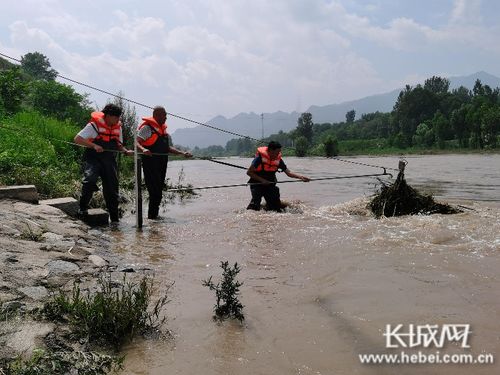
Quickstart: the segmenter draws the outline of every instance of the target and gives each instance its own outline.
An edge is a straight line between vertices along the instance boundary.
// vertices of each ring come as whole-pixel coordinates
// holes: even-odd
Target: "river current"
[[[500,374],[500,155],[449,155],[408,157],[406,177],[409,184],[423,192],[432,193],[439,201],[464,206],[462,214],[421,216],[375,219],[366,211],[366,203],[380,182],[374,178],[280,184],[282,199],[292,205],[284,214],[246,211],[250,195],[248,187],[203,190],[193,199],[165,204],[161,213],[166,219],[157,222],[145,220],[143,231],[135,231],[133,214],[126,215],[118,231],[111,232],[114,251],[125,257],[133,267],[152,268],[160,289],[174,282],[165,312],[172,337],[166,341],[136,340],[126,348],[125,373],[130,374],[436,374]],[[410,326],[468,324],[471,331],[467,348],[452,340],[443,347],[386,348],[386,327],[399,325]],[[218,324],[212,320],[215,297],[201,282],[212,275],[216,281],[221,275],[220,263],[223,259],[240,264],[241,298],[245,320],[243,324],[231,321]],[[167,176],[175,181],[182,170],[186,181],[196,186],[245,183],[245,171],[200,160],[188,161],[171,161]],[[359,354],[401,353],[401,349],[414,353],[494,355],[497,363],[487,365],[473,364],[361,364]],[[311,177],[325,177],[378,173],[380,169],[322,158],[285,158],[289,169]],[[397,169],[398,157],[358,158],[347,160]],[[231,158],[229,162],[247,167],[251,159]],[[284,174],[278,180],[288,179]]]

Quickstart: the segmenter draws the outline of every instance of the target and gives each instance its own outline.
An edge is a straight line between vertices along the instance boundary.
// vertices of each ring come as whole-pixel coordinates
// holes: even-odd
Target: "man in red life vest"
[[[138,128],[137,138],[138,142],[137,146],[140,153],[143,153],[142,164],[145,181],[149,196],[148,219],[158,219],[159,209],[162,197],[162,193],[165,182],[168,160],[168,153],[182,155],[187,158],[192,157],[191,153],[178,150],[170,145],[169,136],[167,132],[167,126],[166,122],[167,114],[164,107],[158,106],[154,108],[152,117],[143,118],[143,122]]]
[[[274,182],[277,182],[276,173],[279,170],[284,171],[288,177],[299,179],[306,182],[311,180],[307,177],[291,172],[281,158],[281,144],[277,142],[271,141],[267,147],[259,147],[255,157],[247,171],[247,174],[250,178],[249,183],[263,183],[258,185],[250,185],[252,200],[246,209],[260,210],[262,196],[266,201],[267,209],[279,212],[281,212],[281,205],[279,189]]]
[[[96,184],[99,177],[101,177],[104,197],[111,221],[115,223],[119,221],[118,203],[119,192],[116,156],[118,152],[123,152],[127,155],[133,155],[133,151],[126,149],[123,145],[123,137],[120,119],[121,112],[121,108],[113,104],[107,104],[101,112],[92,112],[90,121],[74,138],[75,143],[88,147],[84,152],[83,167],[83,171],[84,175],[81,194],[79,215],[84,218],[88,213],[88,206],[94,191],[99,191]]]

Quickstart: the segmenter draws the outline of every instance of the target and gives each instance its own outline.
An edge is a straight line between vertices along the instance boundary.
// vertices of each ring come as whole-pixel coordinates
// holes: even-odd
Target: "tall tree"
[[[428,90],[435,94],[445,94],[449,91],[450,82],[448,79],[439,77],[438,76],[434,76],[424,81],[424,89]]]
[[[45,80],[53,80],[57,77],[58,73],[57,71],[51,68],[51,64],[46,56],[39,52],[35,52],[31,53],[28,53],[21,57],[21,67],[24,72],[32,77],[36,79]]]
[[[356,111],[353,109],[346,113],[346,122],[349,123],[353,123],[355,118]]]
[[[27,102],[35,110],[45,115],[54,117],[61,120],[67,119],[77,124],[82,125],[88,118],[91,109],[87,98],[88,94],[81,95],[74,90],[73,87],[51,80],[36,80],[29,83],[30,88],[27,100]]]
[[[466,119],[467,109],[471,105],[463,105],[458,109],[454,110],[451,115],[450,122],[451,127],[454,133],[458,140],[460,147],[468,147],[468,131]]]
[[[500,132],[500,110],[499,106],[495,106],[497,107],[492,107],[486,110],[485,111],[482,116],[482,122],[481,127],[485,145],[491,148],[497,147],[498,143],[497,137]]]
[[[445,116],[438,110],[435,114],[431,122],[434,130],[435,137],[439,148],[443,149],[445,145],[445,140],[449,139],[448,138],[449,130],[449,123]]]
[[[12,114],[17,112],[21,109],[21,105],[27,93],[27,86],[23,79],[22,73],[18,67],[0,72],[0,96],[3,103],[3,108],[7,114]]]
[[[313,131],[313,126],[312,115],[313,114],[305,112],[307,113],[302,113],[298,120],[298,125],[296,129],[296,135],[299,137],[304,137],[308,143],[312,143]]]

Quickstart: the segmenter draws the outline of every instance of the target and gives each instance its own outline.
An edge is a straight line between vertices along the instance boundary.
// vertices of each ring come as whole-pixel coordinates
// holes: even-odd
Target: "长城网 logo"
[[[410,324],[406,325],[400,324],[393,326],[387,323],[386,329],[383,335],[386,339],[386,348],[413,348],[418,347],[429,348],[433,347],[438,348],[443,348],[445,344],[452,342],[459,343],[462,348],[470,348],[468,342],[469,336],[471,332],[470,328],[470,324],[445,324],[441,325],[435,324],[430,324],[420,325]]]

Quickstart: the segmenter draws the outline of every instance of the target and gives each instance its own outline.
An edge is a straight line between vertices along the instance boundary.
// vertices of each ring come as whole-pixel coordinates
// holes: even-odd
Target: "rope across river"
[[[241,187],[245,186],[262,185],[282,184],[287,183],[291,183],[304,182],[299,180],[284,180],[286,181],[281,181],[266,183],[245,183],[239,184],[217,185],[199,187],[181,188],[168,189],[167,192],[176,192],[198,190],[202,190],[224,188]],[[378,174],[352,175],[344,176],[329,177],[319,178],[312,178],[308,180],[312,182],[317,181],[334,180],[341,179],[362,178],[373,177],[388,176],[392,177],[392,175],[388,173],[380,173]]]
[[[387,169],[392,170],[398,170],[393,168],[389,168],[351,161],[346,161],[354,164],[383,169],[383,173],[379,174],[369,174],[350,176],[328,177],[310,180],[313,181],[344,178],[348,178],[371,177],[388,175],[392,177],[391,174],[386,172]],[[199,160],[203,160],[240,169],[247,170],[247,167],[238,165],[215,159],[211,157],[193,157],[193,159]],[[84,148],[88,148],[86,146],[72,142],[51,137],[45,137],[50,140]],[[14,132],[21,132],[29,135],[30,133],[23,129],[19,129],[0,124],[0,129],[3,129]],[[211,188],[246,186],[250,184],[240,184],[238,185],[219,185]],[[124,151],[109,149],[103,149],[103,152],[108,152],[120,154]],[[164,156],[169,155],[168,153],[150,153],[150,155]],[[203,189],[207,189],[211,187],[202,187],[198,188],[185,189],[183,190]],[[278,183],[295,182],[300,182],[298,181],[284,181]],[[171,189],[168,191],[183,191],[181,190]],[[140,152],[136,152],[141,155],[147,155],[144,153]],[[333,158],[334,161],[339,159]],[[254,183],[258,185],[259,183]]]
[[[62,79],[88,88],[111,96],[148,109],[154,109],[154,107],[126,97],[115,94],[92,85],[67,77],[58,73],[57,76]],[[258,139],[245,135],[234,132],[201,122],[182,116],[174,114],[175,113],[166,112],[168,116],[169,116],[198,125],[228,134],[229,134],[255,141],[259,144],[264,144],[267,142],[263,139]],[[347,160],[336,157],[331,159],[336,161],[383,169],[384,171],[389,170],[398,171],[398,169],[375,165],[374,165]],[[16,58],[0,52],[0,55],[8,59],[21,63],[21,59]],[[202,160],[206,160],[214,162],[214,158],[206,158]],[[59,140],[57,141],[74,144],[71,142]],[[109,150],[104,150],[111,152],[119,152],[121,151]],[[222,162],[216,161],[220,164],[225,164]],[[161,155],[160,153],[155,155]],[[242,169],[246,169],[243,166]]]

